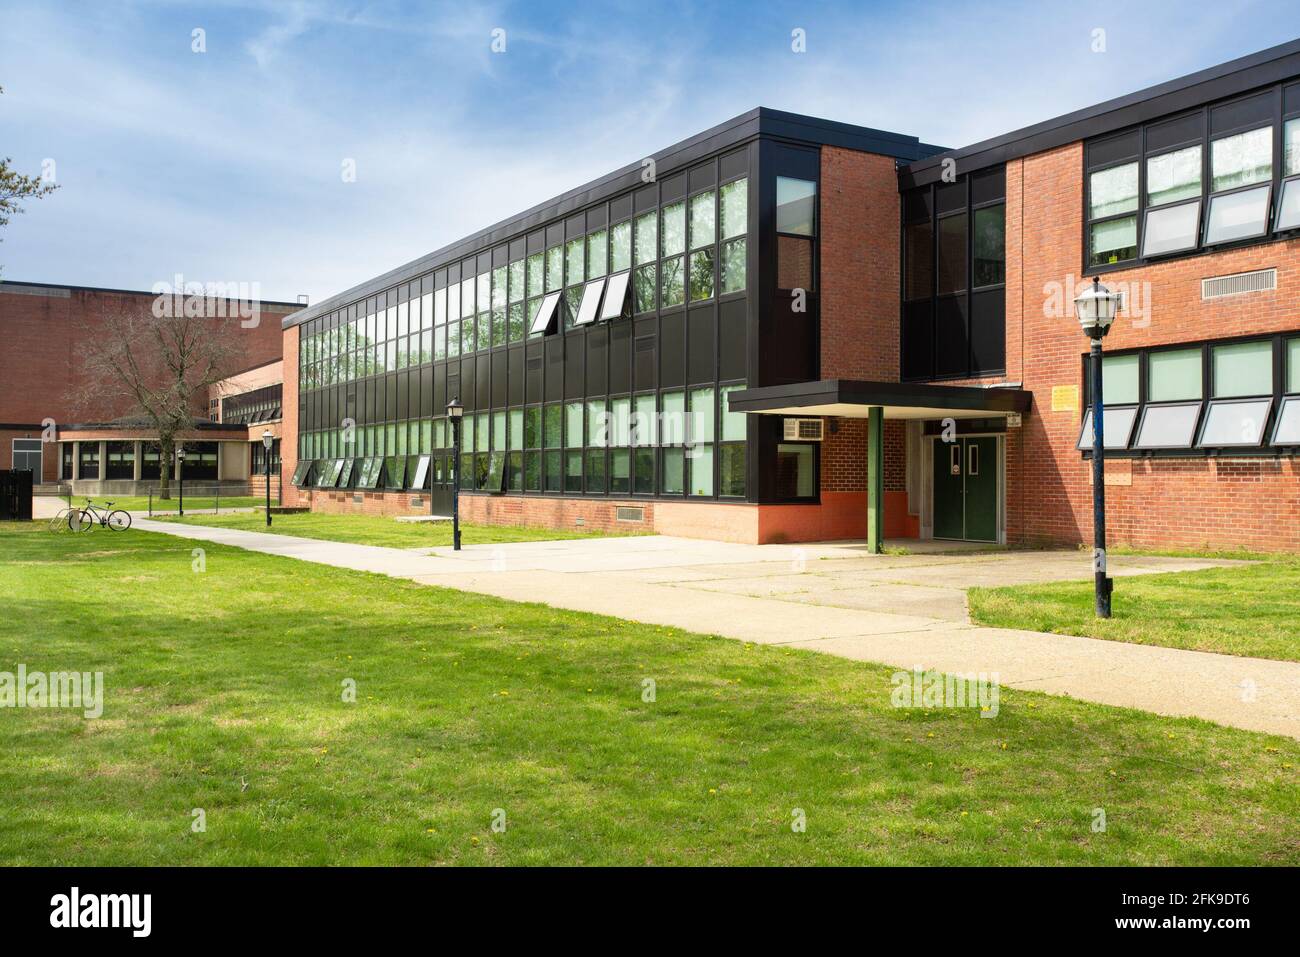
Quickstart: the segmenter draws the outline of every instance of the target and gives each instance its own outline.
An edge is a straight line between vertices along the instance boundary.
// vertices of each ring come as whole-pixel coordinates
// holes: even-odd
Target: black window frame
[[[1082,180],[1081,274],[1093,275],[1279,241],[1300,232],[1300,222],[1281,231],[1277,227],[1285,183],[1300,179],[1300,172],[1284,176],[1284,135],[1286,121],[1300,119],[1300,85],[1293,79],[1259,87],[1248,92],[1176,112],[1101,137],[1085,140],[1081,152]],[[1193,197],[1155,205],[1147,204],[1147,164],[1150,159],[1193,145],[1200,146],[1201,174],[1197,236],[1194,247],[1146,256],[1143,251],[1148,210],[1159,210],[1194,201]],[[1091,228],[1094,224],[1135,214],[1120,214],[1090,219],[1092,173],[1130,162],[1138,163],[1138,201],[1134,257],[1110,263],[1090,264]],[[1215,140],[1266,127],[1272,128],[1272,176],[1265,181],[1213,191],[1211,145]],[[1206,240],[1212,198],[1264,187],[1270,186],[1265,225],[1260,234],[1208,244]],[[1265,95],[1271,97],[1271,113],[1267,121],[1251,120],[1214,130],[1213,112]],[[1153,128],[1195,116],[1199,118],[1199,134],[1148,148],[1148,135]],[[1090,162],[1090,152],[1127,136],[1137,137],[1137,150],[1128,158]],[[1296,104],[1295,109],[1286,110],[1288,92]]]

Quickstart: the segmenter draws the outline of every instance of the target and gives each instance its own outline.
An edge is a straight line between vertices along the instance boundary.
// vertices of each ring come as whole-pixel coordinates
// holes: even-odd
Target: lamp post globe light
[[[453,397],[446,407],[447,415],[452,426],[453,436],[453,458],[452,463],[453,485],[452,515],[453,525],[453,550],[461,550],[461,536],[459,526],[458,501],[460,485],[461,433],[462,418],[464,410],[457,397]]]
[[[266,525],[269,529],[272,525],[270,492],[271,460],[271,453],[274,437],[271,431],[267,429],[262,434],[262,441],[264,449],[266,510]]]
[[[178,515],[183,518],[183,489],[184,467],[185,454],[183,445],[178,445],[176,449],[176,459],[178,467],[177,475],[178,479],[178,492],[179,496],[178,509]]]
[[[1084,333],[1091,341],[1090,368],[1090,387],[1093,442],[1092,446],[1094,547],[1095,611],[1098,618],[1110,618],[1113,580],[1107,576],[1104,475],[1104,418],[1102,360],[1102,341],[1114,321],[1120,296],[1104,287],[1095,276],[1091,286],[1075,299],[1076,314]]]

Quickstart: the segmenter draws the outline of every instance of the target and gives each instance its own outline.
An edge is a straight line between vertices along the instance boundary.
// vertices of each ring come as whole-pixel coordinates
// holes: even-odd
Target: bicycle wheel
[[[87,532],[92,531],[96,523],[95,518],[92,513],[84,509],[73,509],[68,518],[68,524],[71,531],[78,532]]]
[[[121,510],[115,510],[108,515],[107,522],[109,528],[113,530],[126,530],[130,528],[132,519],[128,512]]]

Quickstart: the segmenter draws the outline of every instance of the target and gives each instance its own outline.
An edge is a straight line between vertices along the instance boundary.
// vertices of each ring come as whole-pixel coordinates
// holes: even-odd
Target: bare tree
[[[206,415],[208,389],[235,372],[244,354],[239,317],[222,301],[197,297],[191,300],[165,295],[153,300],[125,296],[110,300],[93,314],[83,317],[81,333],[76,340],[82,363],[82,390],[76,398],[79,407],[101,413],[106,409],[140,420],[144,426],[157,432],[160,455],[159,497],[170,499],[171,468],[179,434],[192,429],[196,418]]]

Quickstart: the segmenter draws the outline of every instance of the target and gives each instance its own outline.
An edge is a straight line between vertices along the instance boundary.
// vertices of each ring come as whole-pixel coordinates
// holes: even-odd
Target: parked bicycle
[[[67,519],[69,528],[74,531],[88,531],[93,529],[96,524],[118,531],[129,529],[132,521],[129,513],[123,510],[112,508],[113,502],[107,500],[104,506],[97,506],[90,499],[86,499],[86,504],[83,508],[72,510]]]

